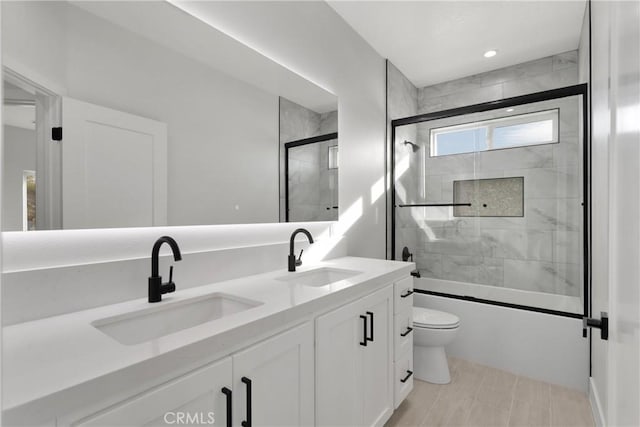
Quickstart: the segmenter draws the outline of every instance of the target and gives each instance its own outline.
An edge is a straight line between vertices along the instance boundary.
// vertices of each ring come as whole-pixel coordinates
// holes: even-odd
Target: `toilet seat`
[[[458,317],[452,314],[436,310],[428,309],[420,307],[413,307],[413,324],[414,328],[437,329],[454,329],[459,326],[460,320]]]

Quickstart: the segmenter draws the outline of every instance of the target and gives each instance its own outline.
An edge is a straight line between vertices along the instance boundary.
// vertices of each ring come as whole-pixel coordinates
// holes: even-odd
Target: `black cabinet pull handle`
[[[222,393],[226,395],[226,411],[227,421],[226,423],[227,427],[232,427],[232,392],[229,388],[225,387],[224,386],[221,390]]]
[[[252,383],[250,379],[246,377],[241,377],[241,381],[246,384],[246,420],[241,422],[242,427],[252,427],[252,393],[251,389]]]
[[[369,311],[368,311],[365,313],[369,316],[370,320],[370,332],[371,336],[366,338],[366,340],[373,342],[374,340],[374,313]]]
[[[404,294],[400,295],[401,298],[405,298],[413,294],[415,292],[412,290],[406,290],[408,291]]]
[[[407,374],[404,378],[400,380],[403,384],[404,383],[413,375],[413,371],[409,370],[407,370]]]
[[[411,327],[407,327],[407,330],[405,332],[400,334],[402,338],[406,336],[413,331],[413,328]]]
[[[363,320],[364,329],[363,334],[363,341],[360,342],[360,345],[366,347],[367,345],[367,317],[363,315],[358,316]]]

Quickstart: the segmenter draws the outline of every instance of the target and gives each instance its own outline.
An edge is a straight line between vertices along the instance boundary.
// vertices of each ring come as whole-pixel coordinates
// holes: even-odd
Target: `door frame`
[[[51,129],[61,125],[62,94],[48,86],[42,84],[30,77],[33,73],[21,67],[22,71],[16,71],[17,68],[3,65],[2,70],[3,81],[6,81],[26,91],[35,95],[36,125],[36,230],[62,229],[62,221],[61,146],[59,142],[52,139]]]

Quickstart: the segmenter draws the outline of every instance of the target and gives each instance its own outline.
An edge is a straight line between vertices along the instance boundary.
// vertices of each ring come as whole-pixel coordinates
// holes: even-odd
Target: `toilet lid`
[[[452,314],[440,311],[418,307],[413,307],[413,322],[415,327],[433,328],[434,329],[454,328],[458,326],[460,321],[458,317]]]

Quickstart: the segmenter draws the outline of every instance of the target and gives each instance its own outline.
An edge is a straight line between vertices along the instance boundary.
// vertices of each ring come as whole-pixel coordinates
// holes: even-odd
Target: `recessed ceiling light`
[[[490,58],[496,55],[497,53],[497,51],[495,50],[489,50],[485,52],[484,55],[485,58]]]
[[[512,112],[515,110],[513,108],[509,108],[505,111],[508,112]]]

